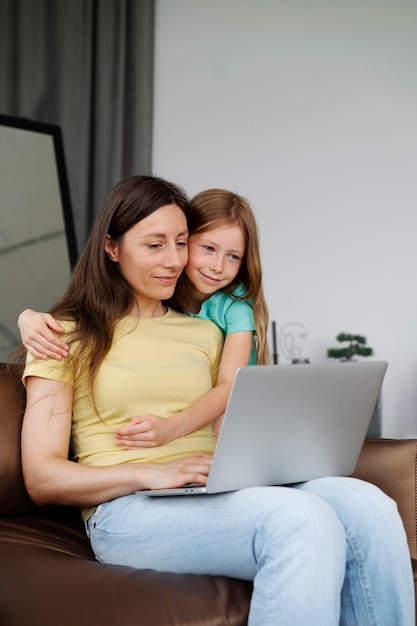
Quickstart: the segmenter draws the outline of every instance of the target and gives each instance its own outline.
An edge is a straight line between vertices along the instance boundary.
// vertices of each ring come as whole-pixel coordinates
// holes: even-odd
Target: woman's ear
[[[118,262],[118,246],[113,240],[110,235],[107,234],[106,237],[105,246],[105,250],[109,258],[114,262]]]

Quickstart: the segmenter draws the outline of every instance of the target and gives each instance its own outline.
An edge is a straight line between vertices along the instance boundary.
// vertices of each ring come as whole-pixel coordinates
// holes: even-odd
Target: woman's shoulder
[[[65,319],[61,319],[57,316],[57,320],[64,330],[66,334],[70,335],[74,333],[76,331],[77,325],[76,321],[74,320]]]

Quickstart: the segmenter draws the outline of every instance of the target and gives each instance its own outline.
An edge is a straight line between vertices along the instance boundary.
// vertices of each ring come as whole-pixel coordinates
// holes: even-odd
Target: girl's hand
[[[186,484],[193,483],[206,484],[208,475],[212,464],[212,455],[204,452],[200,452],[165,463],[150,463],[140,464],[142,489],[150,489],[173,488],[180,487]]]
[[[68,356],[68,345],[58,338],[55,334],[66,332],[55,319],[50,314],[37,312],[29,309],[27,309],[19,315],[18,324],[23,344],[30,353],[37,358],[44,359],[50,357],[59,360],[63,357]]]
[[[171,441],[176,438],[175,425],[170,419],[162,418],[154,415],[146,414],[148,415],[137,416],[133,417],[131,421],[126,427],[115,430],[115,440],[116,444],[121,445],[123,449],[128,450],[135,449],[141,447],[151,448],[162,445]]]

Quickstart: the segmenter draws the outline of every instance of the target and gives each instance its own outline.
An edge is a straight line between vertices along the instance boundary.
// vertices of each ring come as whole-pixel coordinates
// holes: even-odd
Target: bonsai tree
[[[348,345],[338,348],[329,348],[327,352],[327,356],[333,358],[339,358],[345,361],[353,360],[352,357],[356,355],[364,357],[373,355],[373,348],[366,346],[366,338],[363,336],[344,333],[340,333],[336,338],[338,342],[343,343],[347,341]]]

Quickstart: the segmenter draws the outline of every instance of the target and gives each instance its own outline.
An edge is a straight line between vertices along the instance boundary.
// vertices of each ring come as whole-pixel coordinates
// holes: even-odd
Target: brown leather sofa
[[[103,626],[238,626],[246,624],[252,588],[251,583],[219,577],[168,574],[97,563],[90,549],[77,509],[66,507],[36,507],[30,500],[25,490],[21,472],[20,451],[20,432],[24,402],[19,381],[15,374],[0,363],[0,625],[5,626],[88,626],[96,624]],[[417,557],[416,497],[416,470],[417,440],[389,440],[367,439],[355,475],[377,484],[397,501],[407,532],[413,566]]]

